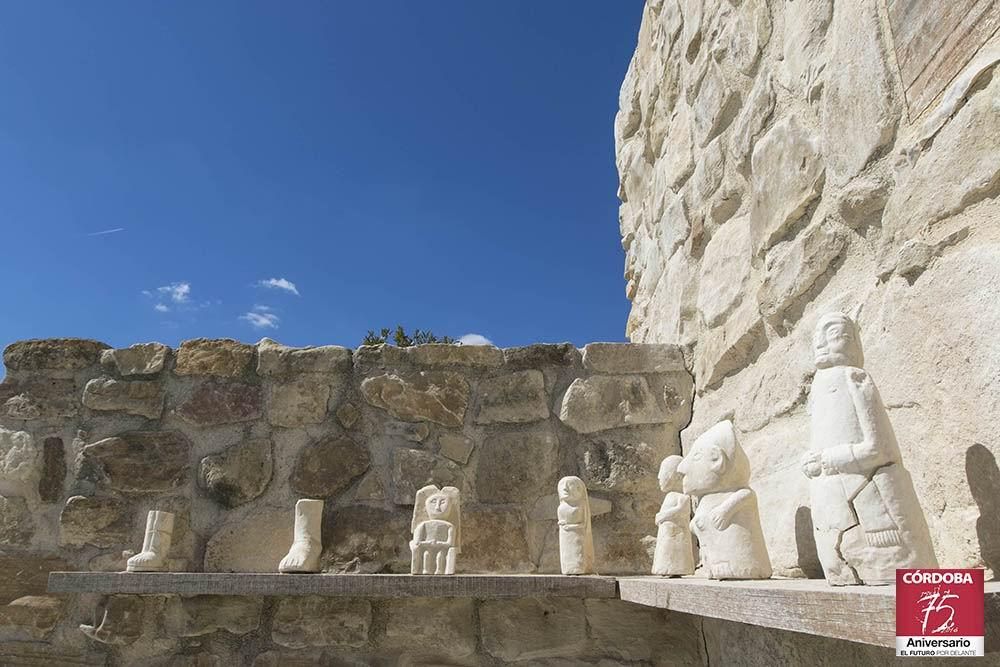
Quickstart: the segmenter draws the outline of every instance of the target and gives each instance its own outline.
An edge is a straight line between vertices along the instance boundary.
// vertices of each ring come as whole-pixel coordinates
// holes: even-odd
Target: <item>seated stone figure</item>
[[[410,543],[411,553],[411,574],[441,574],[450,575],[455,573],[457,555],[461,550],[460,491],[454,487],[446,487],[440,489],[432,484],[422,488],[416,493],[412,523],[413,538]]]
[[[700,543],[702,559],[708,577],[714,579],[765,579],[771,577],[772,569],[762,533],[756,496],[748,486],[750,475],[749,460],[739,443],[732,423],[727,420],[717,424],[697,438],[677,469],[683,476],[683,491],[697,498],[698,502],[691,526]]]

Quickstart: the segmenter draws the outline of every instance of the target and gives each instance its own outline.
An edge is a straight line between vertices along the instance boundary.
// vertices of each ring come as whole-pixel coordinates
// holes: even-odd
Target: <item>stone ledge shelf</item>
[[[49,593],[87,593],[155,595],[245,595],[278,596],[311,595],[374,598],[453,597],[486,599],[543,596],[590,598],[618,598],[617,587],[614,577],[545,575],[476,575],[418,576],[399,574],[365,574],[343,575],[304,574],[192,573],[54,572],[49,574],[48,589]]]
[[[691,577],[669,579],[657,577],[620,577],[618,581],[620,599],[634,603],[707,617],[888,647],[895,647],[895,586],[866,587],[862,586],[831,587],[823,580],[783,579],[748,581],[717,581]],[[987,582],[985,586],[985,610],[987,624],[1000,618],[1000,582]]]

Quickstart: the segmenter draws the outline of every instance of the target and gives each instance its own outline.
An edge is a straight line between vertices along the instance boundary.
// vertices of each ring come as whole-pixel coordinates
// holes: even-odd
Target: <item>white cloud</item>
[[[493,345],[493,342],[481,334],[473,333],[469,333],[459,337],[458,342],[463,345]]]
[[[169,312],[169,307],[162,303],[158,303],[154,305],[154,310],[155,310],[162,313]]]
[[[190,300],[191,286],[189,282],[177,282],[157,288],[157,293],[167,296],[171,300],[176,303],[186,303]]]
[[[286,291],[299,297],[299,291],[294,283],[284,278],[269,278],[271,279],[261,280],[258,283],[259,286],[271,289],[278,289]]]
[[[255,305],[252,310],[239,317],[239,319],[246,321],[255,329],[277,329],[281,318],[272,312],[272,307],[261,305]]]
[[[125,231],[125,228],[112,228],[114,229],[109,229],[88,233],[85,235],[90,237],[113,234],[120,232]]]

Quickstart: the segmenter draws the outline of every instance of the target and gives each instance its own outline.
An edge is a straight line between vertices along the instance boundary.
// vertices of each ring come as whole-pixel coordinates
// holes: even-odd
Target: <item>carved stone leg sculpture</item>
[[[154,510],[147,513],[147,521],[142,551],[127,560],[126,567],[127,572],[157,572],[166,570],[166,558],[170,548],[175,515],[167,512]]]
[[[321,538],[321,528],[323,501],[317,500],[302,499],[296,502],[294,536],[292,545],[288,553],[279,564],[279,573],[314,573],[319,572],[319,562],[322,549]]]

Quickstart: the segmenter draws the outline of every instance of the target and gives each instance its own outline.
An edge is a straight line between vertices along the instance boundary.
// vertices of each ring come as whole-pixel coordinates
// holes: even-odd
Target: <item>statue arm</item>
[[[825,449],[822,453],[823,474],[852,473],[865,474],[892,461],[891,451],[884,447],[885,439],[893,437],[883,432],[877,410],[877,404],[880,400],[872,380],[865,371],[858,369],[849,370],[847,386],[862,433],[862,441],[855,443],[846,443]]]
[[[672,498],[669,496],[665,498],[660,510],[656,516],[656,524],[659,525],[668,521],[676,520],[681,518],[690,519],[690,510],[683,496]]]
[[[751,499],[753,492],[748,488],[743,488],[735,491],[724,501],[712,511],[712,521],[717,530],[724,530],[729,526],[733,516],[745,502]]]

